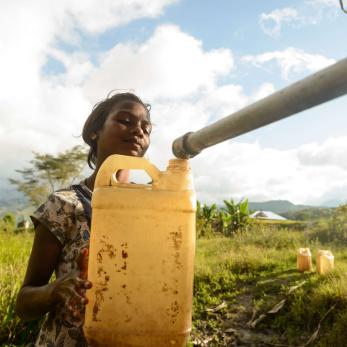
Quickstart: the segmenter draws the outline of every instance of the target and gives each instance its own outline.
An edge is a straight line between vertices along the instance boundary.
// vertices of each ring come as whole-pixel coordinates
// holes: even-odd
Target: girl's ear
[[[97,133],[93,133],[91,136],[92,141],[93,140],[96,140],[98,136]]]

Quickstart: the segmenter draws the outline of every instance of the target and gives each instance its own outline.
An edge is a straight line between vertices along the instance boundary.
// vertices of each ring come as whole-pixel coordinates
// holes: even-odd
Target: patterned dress
[[[80,184],[55,192],[49,196],[46,202],[37,209],[31,217],[35,227],[41,222],[59,241],[63,247],[60,257],[55,269],[56,278],[61,277],[70,272],[78,269],[77,262],[81,249],[89,246],[90,225],[90,221],[86,210],[90,209],[91,192],[82,181]],[[38,336],[35,346],[48,346],[81,347],[88,346],[82,330],[84,320],[84,312],[82,312],[82,318],[78,321],[66,313],[63,305],[57,305],[55,310],[48,313],[44,321]],[[83,194],[80,193],[81,189]]]

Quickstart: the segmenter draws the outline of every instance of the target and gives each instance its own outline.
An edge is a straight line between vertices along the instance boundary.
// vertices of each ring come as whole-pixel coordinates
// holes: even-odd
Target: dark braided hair
[[[139,97],[132,93],[127,92],[125,93],[118,93],[113,95],[98,103],[94,106],[92,111],[85,123],[83,129],[82,133],[82,137],[86,144],[88,144],[90,147],[87,159],[87,163],[91,169],[95,168],[96,161],[97,147],[97,139],[95,137],[99,130],[101,130],[106,120],[108,115],[116,104],[120,102],[126,101],[130,101],[134,102],[139,103],[144,106],[147,111],[148,119],[150,119],[150,105],[143,102]]]

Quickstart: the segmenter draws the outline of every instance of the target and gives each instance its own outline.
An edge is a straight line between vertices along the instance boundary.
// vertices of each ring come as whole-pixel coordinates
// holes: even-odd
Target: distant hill
[[[32,208],[28,208],[28,204],[26,200],[21,193],[18,192],[14,189],[0,188],[0,216],[8,212],[12,212],[16,215],[25,215],[25,216],[32,212]]]
[[[261,210],[266,211],[270,211],[281,214],[281,213],[298,211],[300,210],[313,208],[317,208],[317,207],[305,205],[296,205],[287,200],[270,200],[272,201],[260,202],[249,202],[249,209],[255,211]]]
[[[316,207],[312,207],[310,208],[294,211],[285,212],[281,214],[284,217],[291,220],[304,221],[315,221],[317,220],[330,218],[333,214],[334,210],[334,208],[328,208],[326,207],[322,208]]]
[[[271,211],[277,213],[286,218],[291,220],[306,221],[313,221],[318,220],[322,218],[328,218],[332,215],[334,208],[330,207],[322,206],[296,205],[286,200],[272,200],[265,202],[249,202],[249,209],[255,211]]]
[[[333,199],[331,200],[325,201],[322,205],[322,206],[327,207],[337,207],[342,205],[347,204],[347,199]]]

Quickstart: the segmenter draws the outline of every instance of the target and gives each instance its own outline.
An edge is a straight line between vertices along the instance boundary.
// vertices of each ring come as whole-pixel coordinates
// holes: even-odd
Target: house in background
[[[258,219],[271,220],[287,220],[287,219],[273,212],[269,211],[257,211],[250,215],[250,218]]]
[[[29,220],[25,219],[23,219],[17,223],[17,229],[24,230],[25,230],[25,231],[29,229],[30,225],[30,224]]]

